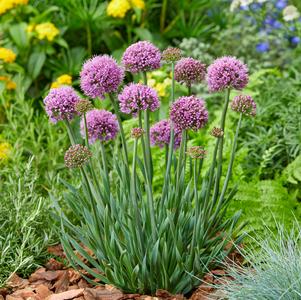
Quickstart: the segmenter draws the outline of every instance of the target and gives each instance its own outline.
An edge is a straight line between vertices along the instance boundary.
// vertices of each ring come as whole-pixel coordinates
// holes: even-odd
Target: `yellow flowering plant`
[[[107,12],[108,16],[110,16],[114,18],[119,18],[123,19],[126,15],[128,11],[136,9],[140,9],[141,10],[145,9],[145,2],[142,0],[111,0],[109,3],[107,8]]]
[[[72,76],[71,76],[67,74],[64,74],[60,76],[51,84],[51,88],[57,88],[64,85],[72,85]]]
[[[8,160],[12,148],[10,144],[6,142],[0,142],[0,164]]]

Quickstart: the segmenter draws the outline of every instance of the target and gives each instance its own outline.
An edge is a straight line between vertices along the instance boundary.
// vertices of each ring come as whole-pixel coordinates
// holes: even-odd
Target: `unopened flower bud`
[[[193,146],[189,148],[188,149],[186,153],[191,157],[195,159],[203,159],[207,153],[207,151],[201,146]]]
[[[231,103],[231,107],[233,111],[240,113],[241,113],[244,115],[254,117],[256,114],[256,104],[252,98],[251,96],[245,95],[239,95],[235,97]]]
[[[76,112],[77,112],[82,115],[83,114],[84,114],[93,109],[93,106],[91,102],[87,99],[81,99],[75,104],[75,108]]]
[[[181,59],[182,55],[181,50],[179,48],[169,47],[163,51],[162,55],[162,59],[167,62],[175,62]]]
[[[90,150],[87,147],[80,144],[75,144],[77,145],[73,145],[66,151],[64,159],[65,161],[65,165],[69,168],[76,168],[81,167],[91,158],[92,154]]]
[[[210,134],[215,137],[218,138],[223,136],[224,134],[223,130],[221,128],[215,127],[211,130]]]
[[[137,139],[141,138],[145,132],[145,130],[139,127],[135,128],[133,128],[131,132],[131,134],[132,138]]]

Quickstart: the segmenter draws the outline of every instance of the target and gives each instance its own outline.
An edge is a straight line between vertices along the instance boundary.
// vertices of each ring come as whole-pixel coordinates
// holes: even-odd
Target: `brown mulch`
[[[139,300],[182,300],[187,299],[182,295],[173,295],[166,291],[162,290],[158,290],[155,296],[142,295],[136,294],[126,294],[111,285],[93,285],[89,283],[81,276],[79,272],[71,268],[66,268],[63,263],[52,257],[44,266],[38,269],[27,279],[23,279],[16,274],[12,274],[7,283],[6,288],[0,289],[0,300],[65,300],[69,299],[80,300],[124,300],[128,299]],[[223,299],[223,295],[214,289],[214,284],[218,284],[221,277],[226,278],[226,271],[222,269],[216,269],[207,274],[203,280],[204,282],[187,298],[193,300]],[[61,244],[47,248],[50,253],[59,258],[65,258]],[[234,251],[231,258],[236,262],[240,263],[241,259],[240,254]]]

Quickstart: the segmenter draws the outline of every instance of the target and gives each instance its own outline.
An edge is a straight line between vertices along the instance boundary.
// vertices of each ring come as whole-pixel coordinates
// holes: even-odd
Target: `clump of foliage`
[[[33,158],[24,166],[16,165],[13,169],[3,168],[0,172],[0,191],[1,197],[0,226],[0,286],[4,285],[11,274],[15,272],[20,275],[27,276],[40,264],[44,262],[47,256],[46,251],[46,247],[52,240],[53,234],[51,224],[52,224],[46,198],[40,196],[37,190],[38,173],[32,167]]]
[[[259,300],[263,299],[272,300],[276,300],[280,299],[287,300],[295,300],[300,299],[301,293],[301,253],[300,234],[301,230],[300,226],[295,224],[289,232],[282,225],[276,225],[278,229],[276,234],[268,230],[267,234],[269,238],[263,238],[258,236],[253,240],[256,250],[249,247],[242,252],[246,260],[246,265],[242,267],[240,266],[228,266],[228,273],[234,280],[225,281],[225,284],[219,287],[227,299],[232,300]]]

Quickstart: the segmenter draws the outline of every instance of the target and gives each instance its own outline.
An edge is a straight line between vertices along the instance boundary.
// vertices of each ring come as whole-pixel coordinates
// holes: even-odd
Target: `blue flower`
[[[270,47],[268,42],[261,42],[263,43],[258,43],[256,46],[256,51],[262,53],[269,51]]]
[[[295,36],[290,38],[290,42],[295,45],[299,44],[301,39],[299,38],[301,37]]]
[[[287,0],[278,0],[275,5],[276,8],[280,10],[284,9],[287,5]]]

